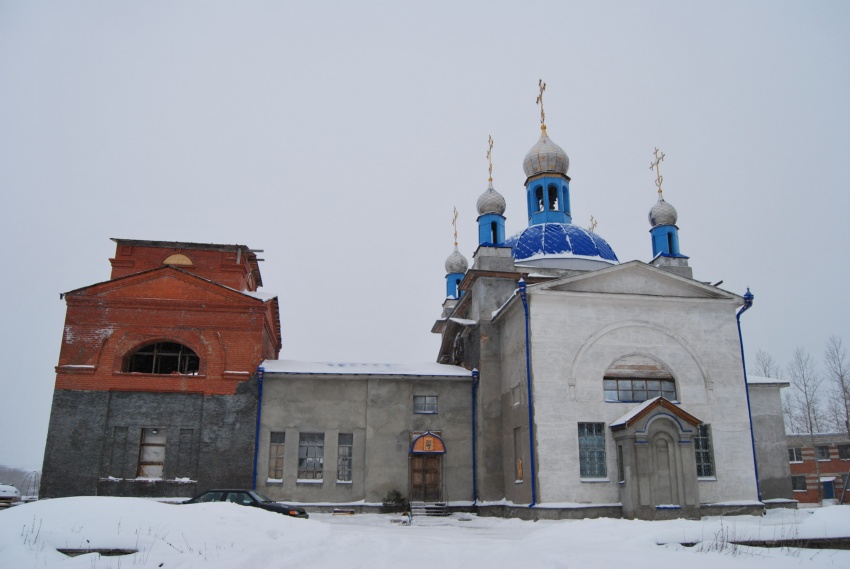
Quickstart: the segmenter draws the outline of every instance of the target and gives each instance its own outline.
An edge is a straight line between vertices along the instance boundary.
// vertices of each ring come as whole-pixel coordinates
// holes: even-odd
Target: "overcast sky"
[[[280,295],[284,358],[324,361],[393,362],[435,361],[439,338],[429,332],[445,296],[444,259],[452,252],[452,207],[459,208],[459,249],[470,260],[477,243],[475,199],[487,188],[487,136],[493,135],[493,185],[507,198],[507,234],[526,227],[522,158],[539,137],[538,78],[546,81],[545,106],[549,135],[570,154],[573,222],[587,227],[592,214],[621,261],[652,258],[647,213],[657,198],[650,163],[655,146],[667,154],[662,166],[666,199],[678,209],[681,251],[689,256],[695,277],[740,294],[751,286],[756,306],[742,318],[748,359],[762,348],[784,363],[798,345],[819,359],[832,333],[850,342],[847,167],[850,144],[850,2],[256,2],[52,2],[0,0],[0,231],[7,257],[0,275],[0,387],[0,463],[40,469],[65,311],[59,293],[109,279],[114,244],[109,237],[242,244],[262,250],[264,291]]]

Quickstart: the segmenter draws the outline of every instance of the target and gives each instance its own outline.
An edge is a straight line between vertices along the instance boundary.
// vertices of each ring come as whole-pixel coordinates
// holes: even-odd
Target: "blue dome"
[[[518,261],[545,258],[576,258],[602,261],[612,264],[619,262],[613,250],[605,240],[597,234],[572,224],[550,222],[531,225],[520,233],[513,236],[506,240],[505,245],[511,246],[514,259]]]

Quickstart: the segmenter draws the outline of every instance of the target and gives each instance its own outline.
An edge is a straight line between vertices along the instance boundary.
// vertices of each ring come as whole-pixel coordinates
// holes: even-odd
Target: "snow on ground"
[[[548,567],[557,568],[622,567],[656,569],[659,565],[686,566],[690,569],[714,569],[718,566],[775,569],[810,567],[850,567],[850,551],[736,546],[729,542],[744,539],[779,539],[850,536],[850,505],[801,510],[770,510],[765,517],[745,516],[652,522],[611,519],[531,522],[456,514],[448,518],[415,518],[411,527],[392,522],[399,516],[371,514],[340,516],[313,513],[308,521],[228,503],[180,505],[130,498],[80,497],[38,501],[0,511],[0,566],[4,568],[54,567],[95,569],[154,568],[258,569],[287,567],[406,568]],[[136,549],[134,554],[108,557],[93,553],[69,558],[56,548],[90,548]],[[700,541],[693,548],[679,545]]]

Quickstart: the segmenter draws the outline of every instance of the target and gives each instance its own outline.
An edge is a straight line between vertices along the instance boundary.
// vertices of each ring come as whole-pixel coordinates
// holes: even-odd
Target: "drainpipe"
[[[255,441],[253,463],[252,489],[256,490],[259,442],[261,418],[263,388],[264,366],[259,366],[257,370],[258,388],[258,401],[256,425],[255,436]]]
[[[528,407],[529,439],[530,444],[529,449],[530,461],[531,481],[532,501],[528,507],[532,507],[536,505],[537,501],[536,484],[536,475],[534,441],[533,406],[533,400],[531,374],[530,349],[529,313],[526,289],[526,282],[521,277],[518,283],[519,294],[523,304],[525,323],[525,345]]]
[[[747,287],[747,292],[743,295],[744,303],[742,307],[737,313],[736,317],[744,376],[745,380],[745,385],[752,448],[755,472],[758,501],[762,500],[760,488],[756,450],[753,428],[753,424],[749,390],[745,360],[743,343],[740,318],[742,314],[750,308],[753,304],[754,296]]]
[[[473,505],[477,504],[478,493],[477,484],[477,476],[476,423],[477,394],[480,376],[480,373],[476,367],[472,371],[472,434],[472,465],[473,487]]]

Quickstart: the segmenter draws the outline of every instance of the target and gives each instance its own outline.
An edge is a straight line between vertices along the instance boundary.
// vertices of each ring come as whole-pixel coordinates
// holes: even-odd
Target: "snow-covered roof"
[[[769,385],[773,384],[778,385],[789,385],[789,382],[784,380],[774,378],[770,378],[761,376],[749,375],[748,373],[747,378],[747,384],[760,384]]]
[[[469,326],[476,325],[477,321],[473,320],[453,317],[452,317],[448,319],[460,325]]]
[[[265,360],[262,365],[267,373],[298,374],[369,375],[422,376],[445,377],[471,377],[472,372],[462,367],[428,362],[411,364],[377,363],[327,362],[313,362],[293,360]]]
[[[660,399],[660,395],[647,400],[640,404],[615,421],[611,423],[611,427],[626,425],[630,420],[638,415],[643,411]]]
[[[264,301],[264,302],[272,299],[278,296],[277,294],[258,291],[254,291],[242,290],[241,293],[245,295]]]

